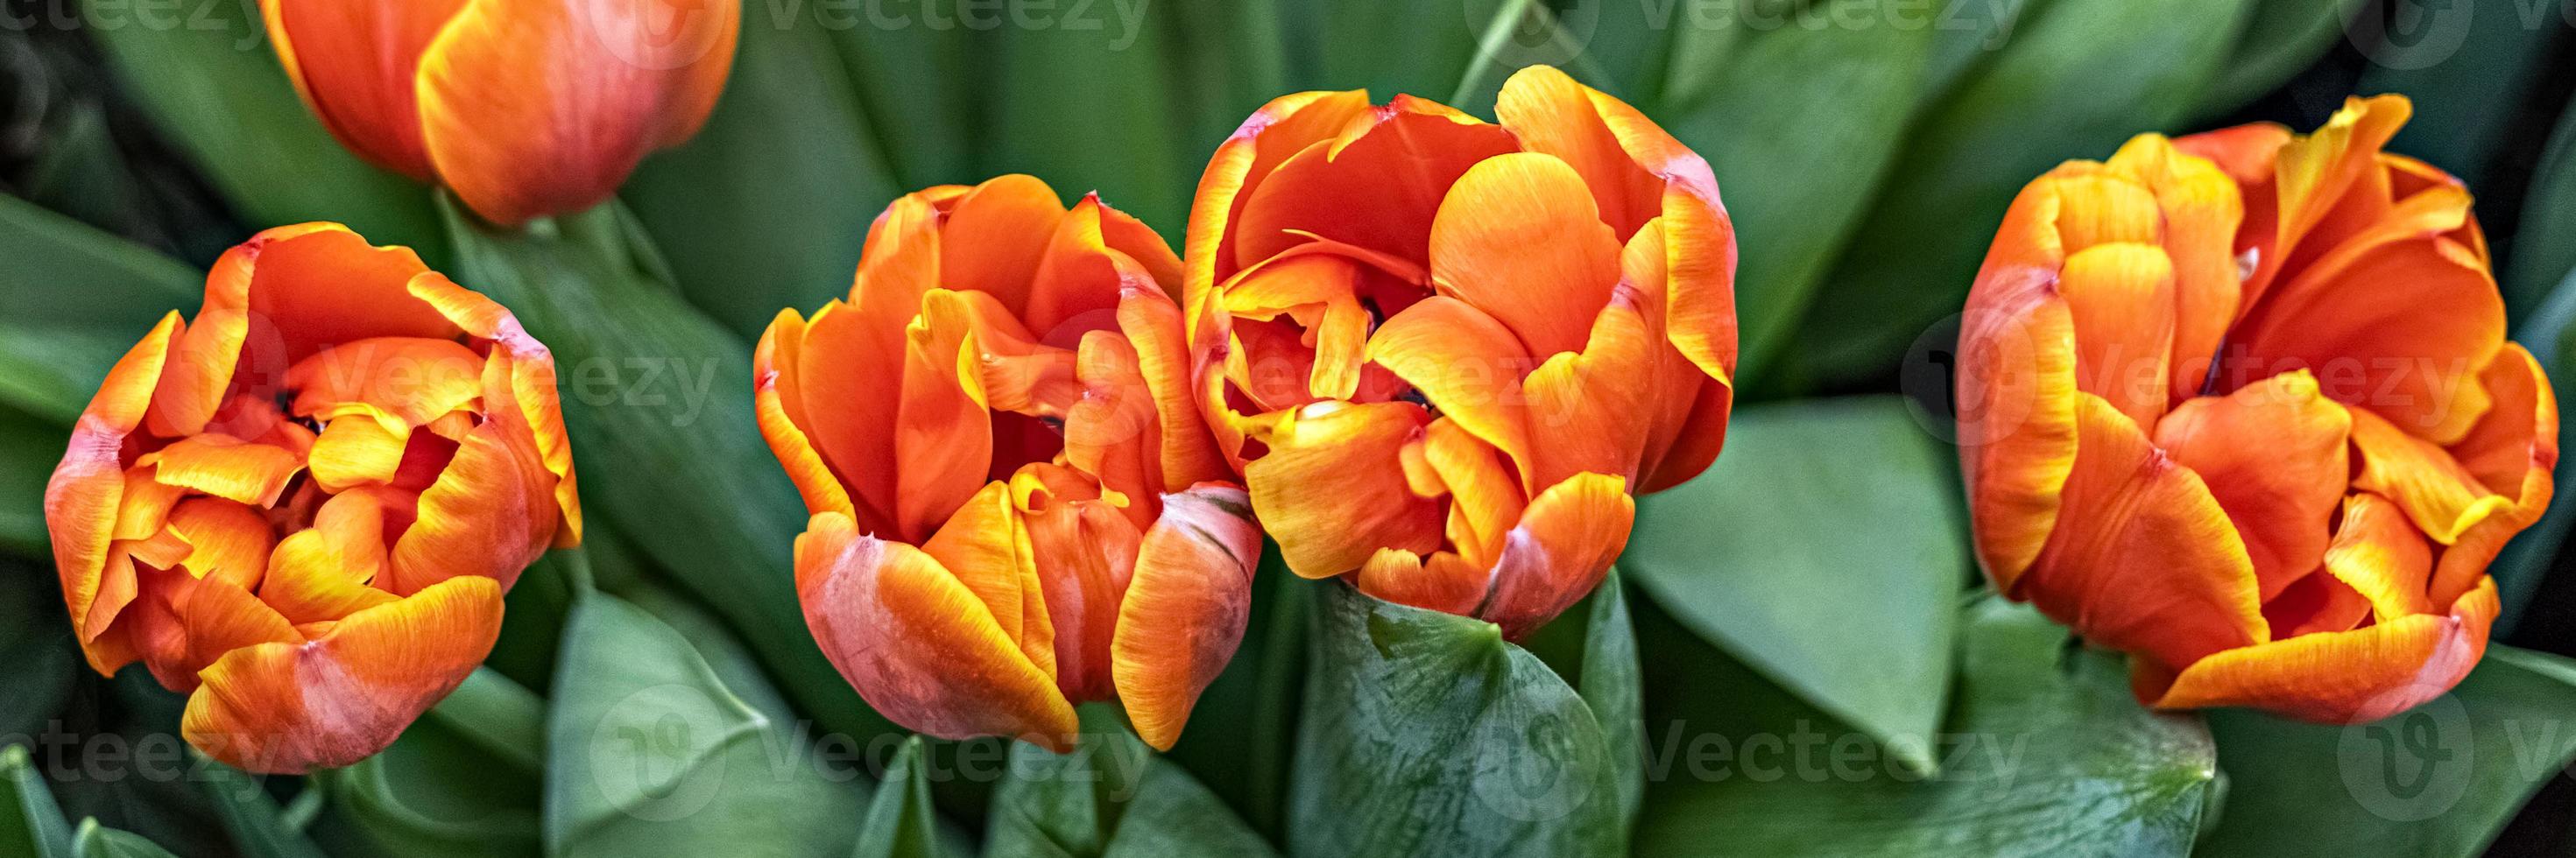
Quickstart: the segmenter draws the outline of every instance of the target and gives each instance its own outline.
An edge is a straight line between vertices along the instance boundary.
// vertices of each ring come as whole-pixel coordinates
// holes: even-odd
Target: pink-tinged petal
[[[1140,738],[1158,750],[1168,750],[1179,737],[1197,698],[1234,656],[1249,618],[1252,580],[1261,549],[1261,529],[1253,520],[1247,493],[1226,484],[1205,484],[1163,497],[1161,518],[1143,535],[1131,581],[1120,606],[1111,651],[1116,689]]]
[[[806,322],[795,310],[782,310],[764,333],[755,349],[754,370],[756,421],[770,449],[784,467],[811,514],[834,512],[857,517],[850,496],[793,415],[802,412],[802,401],[797,382],[798,352],[805,340]]]
[[[796,546],[798,593],[811,631],[827,657],[871,706],[899,724],[930,735],[958,739],[986,735],[1013,736],[1059,751],[1070,751],[1077,725],[1073,710],[1047,673],[1033,664],[1003,632],[980,600],[928,555],[909,545],[860,535],[854,522],[833,512],[814,516]]]
[[[739,0],[586,0],[534,3],[519,0],[469,0],[421,54],[416,94],[427,153],[441,180],[487,221],[514,226],[533,217],[585,210],[610,196],[648,152],[684,141],[706,120],[729,72],[743,16]]]
[[[1504,547],[1492,571],[1493,590],[1478,616],[1498,625],[1507,639],[1521,640],[1594,590],[1626,544],[1634,520],[1634,503],[1622,478],[1603,474],[1583,472],[1548,488],[1531,501],[1519,524],[1507,535]]]
[[[126,439],[142,423],[176,335],[184,328],[178,313],[169,313],[109,370],[108,375],[74,426],[65,454],[50,478],[44,496],[45,521],[64,598],[76,632],[87,649],[107,628],[136,592],[130,565],[122,575],[110,575],[109,561],[130,479],[120,455]]]
[[[188,742],[224,763],[253,772],[292,774],[349,765],[384,749],[415,719],[464,680],[496,643],[503,611],[500,585],[492,579],[466,576],[441,582],[409,597],[352,614],[309,641],[264,643],[230,651],[200,673],[204,685],[189,699],[181,729]]]

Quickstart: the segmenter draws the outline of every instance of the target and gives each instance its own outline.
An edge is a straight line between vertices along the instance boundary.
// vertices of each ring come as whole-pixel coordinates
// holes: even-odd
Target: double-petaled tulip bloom
[[[1169,292],[1179,283],[1179,263],[1163,240],[1135,220],[1088,197],[1068,211],[1042,181],[1009,175],[975,187],[941,186],[898,199],[871,228],[851,294],[807,318],[784,310],[763,337],[755,357],[758,423],[813,514],[796,547],[797,588],[811,629],[826,654],[870,704],[897,723],[936,736],[1005,735],[1064,750],[1077,732],[1073,703],[1118,698],[1144,741],[1168,749],[1200,693],[1230,658],[1242,636],[1261,537],[1189,397],[1180,310]]]
[[[1633,520],[1632,491],[1655,491],[1695,476],[1717,456],[1732,401],[1734,238],[1707,164],[1632,108],[1544,66],[1515,74],[1500,91],[1497,125],[1407,95],[1373,107],[1364,92],[1311,92],[1279,98],[1258,111],[1219,150],[1200,182],[1190,230],[1185,291],[1201,399],[1223,451],[1244,473],[1255,509],[1294,572],[1309,579],[1351,574],[1361,590],[1386,600],[1486,619],[1519,638],[1589,593],[1624,546]]]
[[[685,141],[703,124],[727,78],[740,26],[739,0],[263,0],[267,31],[289,76],[312,110],[343,144],[367,160],[418,180],[442,183],[485,219],[506,225],[589,208],[607,199],[647,153]]]
[[[507,586],[550,545],[576,544],[581,529],[570,454],[560,418],[551,355],[500,306],[428,269],[407,248],[375,247],[336,223],[274,228],[227,252],[209,273],[204,305],[191,323],[172,312],[117,363],[79,421],[46,493],[47,523],[71,619],[90,664],[104,674],[140,660],[165,687],[190,693],[182,725],[186,739],[219,760],[254,771],[291,772],[352,763],[378,751],[468,675],[496,642]]]
[[[2069,162],[2029,185],[2012,206],[1970,296],[1962,337],[1962,452],[1981,562],[2000,590],[2031,602],[2096,643],[2131,652],[2137,696],[2159,707],[2250,706],[2317,721],[2372,720],[2450,689],[2480,658],[2499,601],[2485,568],[2508,539],[2537,518],[2551,497],[2558,420],[2549,384],[2527,352],[2504,339],[2505,317],[2467,191],[2450,175],[2381,149],[2410,113],[2402,97],[2352,101],[2317,132],[2303,137],[2263,124],[2174,139],[2142,135],[2104,163]]]

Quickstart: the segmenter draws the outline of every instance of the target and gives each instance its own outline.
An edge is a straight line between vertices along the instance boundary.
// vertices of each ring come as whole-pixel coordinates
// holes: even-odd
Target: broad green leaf
[[[2569,276],[2576,273],[2576,101],[2571,101],[2559,116],[2523,202],[2520,219],[2507,259],[2507,272],[2503,280],[2508,305],[2528,329],[2531,317],[2553,292]]]
[[[793,539],[808,515],[755,427],[751,410],[751,345],[691,308],[649,274],[646,253],[612,206],[506,233],[484,225],[445,205],[458,253],[457,280],[505,304],[553,353],[587,507],[670,572],[676,584],[717,611],[780,680],[799,706],[829,729],[865,741],[892,728],[868,709],[814,646],[799,609],[791,571]]]
[[[799,0],[814,12],[771,23],[769,5],[744,3],[747,20],[724,94],[698,135],[682,147],[648,158],[620,195],[669,255],[679,286],[692,302],[743,338],[756,338],[783,307],[808,312],[848,292],[868,225],[890,200],[911,188],[896,184],[834,40],[817,16],[831,14],[820,0]]]
[[[220,763],[208,761],[199,770],[205,780],[204,789],[210,796],[235,847],[247,858],[324,858],[323,851],[283,820],[281,810],[263,789],[260,779]]]
[[[906,740],[898,749],[860,823],[856,858],[934,858],[948,854],[942,845],[923,758],[925,742],[916,735]]]
[[[1284,801],[1295,749],[1297,702],[1302,685],[1316,585],[1289,572],[1275,544],[1265,544],[1255,586],[1258,590],[1243,639],[1233,659],[1201,695],[1191,716],[1196,728],[1186,730],[1167,755],[1234,808],[1249,825],[1276,840],[1282,833]]]
[[[102,826],[94,819],[84,819],[74,836],[72,852],[80,858],[171,858],[170,852],[141,835]]]
[[[2036,16],[2035,8],[2053,0],[1954,0],[1940,4],[1932,28],[1936,34],[1923,91],[1927,98],[1937,98],[1950,92],[1963,77],[2004,51],[2021,32],[2022,25]]]
[[[1598,717],[1573,687],[1530,652],[1504,641],[1490,623],[1378,601],[1338,581],[1318,582],[1318,616],[1290,799],[1289,853],[1298,856],[1501,856],[1610,855],[1626,851],[1618,765]]]
[[[1667,631],[1647,634],[1650,687],[1673,701],[1650,717],[1649,790],[1636,841],[1638,856],[2048,856],[2075,855],[2178,856],[2188,854],[2217,777],[2215,750],[2199,717],[2152,713],[2132,699],[2120,658],[2071,646],[2067,632],[2028,608],[1989,598],[1967,608],[1956,706],[1932,748],[1942,759],[1939,774],[1927,776],[1881,753],[1864,734],[1841,732],[1802,703],[1683,636]],[[1847,632],[1864,637],[1875,632],[1864,623],[1847,623]]]
[[[254,228],[318,220],[344,222],[375,243],[411,245],[434,264],[445,259],[445,241],[427,189],[393,173],[368,165],[343,149],[301,101],[266,42],[256,3],[218,2],[187,7],[108,0],[84,0],[88,29],[129,93],[141,100],[164,138],[185,154]]]
[[[1184,147],[1180,138],[1186,117],[1177,112],[1171,50],[1182,38],[1178,15],[1149,13],[1153,5],[1102,1],[1089,9],[1101,24],[1095,28],[1003,26],[988,33],[978,52],[997,65],[997,84],[989,91],[989,124],[977,142],[984,173],[1032,173],[1066,196],[1096,191],[1107,204],[1142,219],[1178,248],[1201,165],[1217,140]],[[1133,19],[1103,12],[1112,9],[1138,13]],[[1073,4],[1058,7],[1069,15]]]
[[[534,776],[542,773],[545,738],[545,702],[531,691],[489,668],[477,668],[446,698],[433,707],[427,715],[454,730],[457,735],[523,773]]]
[[[1731,422],[1727,449],[1707,473],[1677,488],[1640,499],[1637,521],[1621,566],[1661,607],[1694,632],[1845,724],[1873,738],[1920,772],[1936,770],[1929,741],[1942,720],[1952,664],[1956,595],[1973,574],[1950,467],[1897,396],[1807,401],[1743,409]]]
[[[1107,707],[1089,704],[1081,709],[1082,729],[1076,750],[1062,756],[1024,743],[1012,746],[1011,763],[990,809],[984,854],[993,858],[1181,858],[1185,856],[1222,855],[1254,858],[1276,854],[1269,845],[1183,768],[1152,753]]]
[[[8,846],[8,853],[33,858],[69,858],[73,855],[71,830],[53,796],[35,767],[26,748],[20,744],[0,748],[0,792],[5,792],[9,801],[0,810],[0,846]]]
[[[2221,116],[2275,90],[2327,53],[2345,34],[2345,24],[2364,4],[2359,0],[2255,0],[2251,15],[2231,53],[2196,104],[2194,113],[2205,118]]]
[[[811,11],[810,19],[771,25],[782,28],[817,26],[831,35],[842,65],[840,73],[850,81],[883,163],[905,191],[938,184],[974,183],[987,177],[974,162],[983,152],[977,141],[991,69],[973,51],[982,35],[1009,20],[1002,5],[972,0],[922,0],[869,4],[815,0],[763,0],[758,12],[746,2],[745,14],[798,14],[799,3]],[[1112,0],[1094,0],[1076,20],[1113,28],[1118,20]],[[1029,15],[1062,11],[1071,18],[1070,3],[1058,3],[1054,9],[1028,8]],[[971,4],[973,17],[963,14]]]
[[[2007,42],[1972,67],[1941,100],[1919,116],[1877,201],[1856,232],[1796,330],[1795,348],[1782,348],[1777,368],[1751,384],[1770,393],[1858,383],[1890,372],[1910,344],[1962,305],[1977,268],[2011,200],[2022,186],[2065,159],[2106,159],[2121,142],[2140,132],[2174,131],[2239,30],[2247,0],[2059,0],[2022,12]]]
[[[1674,80],[1661,117],[1669,131],[1709,161],[1738,235],[1739,257],[1735,286],[1743,346],[1742,375],[1757,378],[1775,351],[1789,347],[1787,337],[1857,225],[1894,160],[1906,128],[1902,118],[1919,97],[1936,31],[1933,27],[1779,27],[1755,32],[1741,25],[1721,29],[1687,28],[1674,38],[1675,67],[1699,69],[1691,80]],[[1828,0],[1808,14],[1826,16],[1879,9],[1876,0]]]
[[[542,791],[541,778],[459,732],[435,707],[429,715],[412,724],[387,750],[346,768],[315,773],[312,788],[324,789],[331,824],[347,839],[357,841],[370,853],[401,858],[475,858],[479,856],[538,856],[542,849],[539,826]]]
[[[549,856],[743,853],[826,856],[848,855],[855,834],[845,823],[858,815],[866,797],[848,783],[830,780],[795,727],[764,714],[732,692],[686,635],[618,597],[592,592],[581,597],[570,617],[548,718],[545,838]]]
[[[1618,791],[1618,803],[1624,825],[1632,826],[1639,810],[1644,786],[1643,762],[1642,678],[1636,637],[1628,607],[1623,575],[1614,568],[1588,599],[1585,644],[1575,685],[1601,727]]]
[[[2576,660],[2497,645],[2453,693],[2381,722],[2347,726],[2296,723],[2249,711],[2217,712],[2210,719],[2230,786],[2223,814],[2202,846],[2201,855],[2229,856],[2401,854],[2426,858],[2466,858],[2480,854],[2531,795],[2576,760]]]
[[[1166,32],[1175,79],[1191,82],[1172,94],[1184,102],[1180,160],[1175,165],[1194,186],[1202,160],[1260,106],[1288,91],[1279,0],[1232,0],[1220,3],[1182,3],[1145,6],[1149,14],[1178,15]],[[1165,229],[1180,230],[1186,225],[1176,222]]]
[[[169,311],[194,311],[204,275],[154,251],[12,196],[0,195],[0,251],[11,261],[0,273],[0,403],[67,426],[77,417],[112,365]]]
[[[79,675],[88,671],[70,628],[51,563],[0,558],[0,687],[9,690],[0,697],[0,743],[42,733],[70,699]]]

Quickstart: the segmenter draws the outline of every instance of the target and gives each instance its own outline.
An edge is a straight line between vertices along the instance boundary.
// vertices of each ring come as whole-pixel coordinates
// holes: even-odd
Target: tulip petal
[[[1035,552],[1006,482],[995,481],[988,484],[958,510],[921,549],[980,601],[1008,639],[1013,640],[1030,662],[1053,677],[1056,673],[1054,623],[1050,620],[1047,600],[1039,586]]]
[[[2058,182],[2045,177],[2026,186],[2014,200],[1972,288],[1962,318],[1955,391],[1962,469],[1973,519],[1972,532],[1978,561],[1999,591],[2014,593],[2062,516],[2061,492],[2077,455],[2078,340],[2072,314],[2058,288],[2064,248],[2056,221],[2062,204]]]
[[[1623,290],[1594,319],[1589,341],[1581,353],[1560,353],[1547,360],[1523,381],[1529,437],[1546,441],[1531,444],[1536,460],[1528,471],[1533,485],[1551,485],[1580,473],[1602,473],[1633,481],[1653,424],[1638,417],[1653,410],[1658,392],[1639,380],[1652,379],[1659,344],[1652,339],[1633,292]]]
[[[1451,500],[1446,536],[1459,557],[1480,570],[1490,568],[1503,548],[1509,531],[1522,519],[1526,508],[1526,497],[1519,478],[1497,450],[1451,420],[1443,416],[1430,424],[1422,441],[1423,460]]]
[[[268,0],[263,5],[268,36],[297,91],[337,139],[369,161],[424,182],[434,177],[422,136],[414,82],[421,54],[441,28],[465,5],[465,0],[424,0],[389,3],[372,0]]]
[[[1666,180],[1655,173],[1672,160],[1696,157],[1668,137],[1656,133],[1653,124],[1627,104],[1579,83],[1554,67],[1532,64],[1506,79],[1494,107],[1499,121],[1517,137],[1528,151],[1552,155],[1573,166],[1597,200],[1598,211],[1623,242],[1650,220],[1663,213]],[[1632,156],[1630,146],[1643,150]]]
[[[2554,495],[2554,468],[2558,459],[2559,417],[2551,384],[2531,355],[2518,344],[2508,342],[2496,361],[2480,376],[2495,405],[2449,453],[2472,475],[2491,490],[2514,499],[2511,505],[2467,528],[2441,553],[2430,594],[2438,605],[2459,597],[2472,587],[2507,541],[2535,522],[2547,510]]]
[[[1493,589],[1479,616],[1498,625],[1507,639],[1519,641],[1594,590],[1625,546],[1634,520],[1634,501],[1626,492],[1625,481],[1615,476],[1583,472],[1550,487],[1531,501],[1519,524],[1510,533],[1492,573]]]
[[[943,289],[984,292],[999,300],[1009,316],[1017,318],[1028,312],[1036,274],[1068,212],[1052,188],[1036,177],[1016,173],[989,179],[955,201],[942,226],[940,269]]]
[[[1035,560],[1030,592],[1042,592],[1046,619],[1053,626],[1053,661],[1057,687],[1070,701],[1104,700],[1115,695],[1113,642],[1119,605],[1132,579],[1143,530],[1109,501],[1103,500],[1080,472],[1038,463],[1023,469],[1011,479],[1012,501],[1022,513]],[[1153,510],[1158,504],[1144,497],[1127,501],[1131,509]]]
[[[1228,476],[1230,472],[1204,422],[1191,385],[1192,368],[1180,310],[1169,297],[1132,286],[1121,296],[1117,310],[1118,326],[1136,352],[1139,371],[1158,413],[1161,441],[1159,454],[1164,493],[1183,490],[1196,483]]]
[[[800,364],[798,352],[805,340],[806,321],[792,309],[782,310],[760,338],[754,357],[756,421],[765,440],[801,494],[810,514],[834,512],[856,517],[851,497],[797,421],[803,409],[797,379]]]
[[[2429,543],[2392,502],[2381,496],[2365,492],[2353,495],[2345,504],[2343,518],[2323,559],[2324,570],[2364,598],[2377,622],[2389,622],[2405,616],[2435,612],[2436,606],[2427,593],[2433,559]]]
[[[924,734],[959,739],[982,735],[1015,736],[1058,751],[1070,750],[1077,723],[1072,709],[1049,675],[1022,654],[976,597],[927,554],[906,544],[859,535],[854,522],[832,512],[814,516],[796,546],[798,590],[808,624],[825,654],[871,706],[894,721]]]
[[[2174,273],[2169,259],[2157,245],[2127,242],[2094,243],[2066,257],[2058,288],[2074,320],[2078,389],[2105,399],[2141,426],[2151,426],[2163,415],[2170,393],[2170,356],[2175,333]]]
[[[499,364],[507,371],[495,375],[487,365],[481,382],[485,418],[512,424],[511,432],[525,435],[539,453],[546,469],[553,475],[555,500],[562,522],[555,536],[554,548],[571,548],[580,545],[583,525],[570,437],[562,418],[557,371],[551,351],[527,332],[507,309],[483,295],[464,289],[437,272],[426,272],[410,281],[409,291],[471,335],[493,343],[486,364]],[[459,415],[452,411],[429,424],[434,432],[461,443],[472,427],[442,428],[442,424],[453,424]],[[500,403],[516,403],[515,411]]]
[[[136,593],[130,565],[122,575],[109,575],[109,557],[120,523],[120,509],[126,501],[130,476],[120,458],[125,439],[142,423],[176,336],[184,328],[178,313],[169,313],[114,365],[73,428],[65,454],[48,481],[44,497],[45,519],[66,606],[86,651]],[[95,665],[99,653],[90,653]]]
[[[490,577],[509,587],[526,567],[545,552],[556,525],[552,480],[525,438],[497,419],[473,430],[432,485],[420,494],[416,519],[395,544],[389,568],[376,586],[399,595],[410,595],[441,581],[458,577]]]
[[[1132,577],[1119,606],[1111,653],[1116,690],[1140,739],[1158,750],[1168,750],[1179,736],[1198,697],[1230,661],[1240,643],[1249,617],[1252,581],[1261,549],[1261,529],[1253,520],[1247,492],[1231,485],[1210,483],[1163,497],[1161,517],[1142,536]]]
[[[486,577],[461,577],[437,583],[409,597],[352,614],[309,642],[269,643],[232,650],[200,673],[204,685],[189,699],[181,729],[188,742],[226,764],[258,773],[294,773],[348,765],[384,749],[420,714],[460,684],[496,643],[503,611],[500,584]]]
[[[2411,116],[2411,104],[2404,96],[2386,95],[2368,99],[2352,98],[2323,125],[2311,133],[2284,140],[2273,159],[2272,195],[2279,214],[2272,246],[2283,251],[2263,253],[2247,282],[2244,305],[2251,308],[2267,294],[2276,276],[2311,230],[2326,218],[2351,187],[2378,167],[2377,154]],[[2269,134],[2257,132],[2258,140]]]
[[[275,505],[288,480],[304,466],[297,454],[274,446],[248,443],[222,434],[201,434],[184,438],[138,459],[137,464],[157,466],[157,481],[263,508]]]
[[[1427,554],[1440,546],[1443,523],[1439,504],[1413,494],[1400,468],[1401,451],[1428,422],[1420,408],[1404,403],[1359,404],[1326,403],[1305,408],[1268,437],[1269,452],[1244,468],[1251,496],[1291,571],[1305,578],[1323,578],[1355,571],[1382,547]]]
[[[325,502],[316,513],[314,526],[281,539],[268,561],[267,574],[258,596],[294,625],[340,620],[357,612],[398,600],[398,595],[369,584],[383,574],[388,557],[383,538],[386,513],[381,499],[364,491],[340,494]]]
[[[326,490],[337,492],[364,484],[390,484],[399,473],[410,438],[408,431],[392,432],[378,420],[354,414],[328,422],[308,455],[308,467],[314,480]]]
[[[2353,409],[2352,439],[2361,459],[2360,471],[2352,480],[2353,487],[2385,496],[2396,502],[2428,537],[2443,545],[2455,544],[2464,532],[2514,505],[2514,498],[2494,493],[2442,448],[2412,435],[2367,409]]]
[[[354,412],[360,406],[409,426],[419,426],[473,403],[483,393],[481,382],[484,359],[460,343],[444,339],[380,337],[335,344],[291,367],[287,375],[287,387],[297,392],[290,407],[293,414],[330,420]]]
[[[2200,397],[2185,401],[2155,427],[2154,443],[2178,463],[2197,473],[2242,537],[2260,584],[2260,597],[2268,602],[2294,581],[2316,569],[2328,549],[2330,520],[2343,500],[2350,473],[2349,446],[2352,419],[2343,407],[2320,395],[2314,377],[2299,369],[2221,397]]]
[[[2181,671],[2168,688],[2141,687],[2141,700],[2166,709],[2248,706],[2303,720],[2354,725],[2387,717],[2437,697],[2457,684],[2483,655],[2491,622],[2500,608],[2492,580],[2483,580],[2446,615],[2418,614],[2349,631],[2308,634],[2215,653]]]
[[[2372,411],[2410,432],[2444,445],[2458,440],[2489,406],[2491,400],[2475,374],[2494,360],[2506,334],[2504,308],[2492,276],[2467,248],[2447,238],[2425,235],[2461,225],[2467,216],[2467,195],[2455,190],[2430,192],[2407,202],[2375,226],[2274,287],[2261,305],[2253,308],[2233,338],[2221,389],[2291,366],[2313,367],[2331,398]]]
[[[1429,262],[1438,292],[1460,299],[1505,323],[1531,355],[1543,358],[1583,348],[1587,327],[1607,302],[1620,273],[1621,242],[1602,218],[1583,176],[1555,156],[1537,153],[1510,153],[1481,160],[1458,177],[1439,206],[1429,233]]]
[[[2200,477],[2153,447],[2138,427],[2097,396],[2075,393],[2080,437],[2075,463],[2064,484],[2061,514],[2043,552],[2007,594],[2027,600],[2093,642],[2142,655],[2164,666],[2190,665],[2213,652],[2263,642],[2270,634],[2260,611],[2257,580],[2242,539]]]
[[[974,333],[979,324],[999,313],[989,296],[935,289],[923,297],[919,322],[904,330],[906,346],[892,439],[894,458],[874,465],[894,470],[894,515],[901,534],[925,537],[990,479],[997,446],[982,379],[982,349]]]
[[[2237,318],[2242,287],[2233,241],[2244,218],[2242,197],[2236,183],[2217,164],[2181,153],[2170,139],[2149,133],[2133,139],[2105,163],[2113,171],[2128,174],[2153,191],[2160,216],[2160,244],[2173,269],[2174,329],[2168,361],[2172,399],[2179,400],[2197,395],[2230,324]]]
[[[1409,260],[1426,261],[1436,212],[1456,179],[1484,159],[1517,151],[1519,145],[1504,128],[1465,118],[1410,111],[1379,111],[1366,129],[1336,141],[1317,143],[1283,161],[1254,188],[1246,189],[1241,214],[1233,220],[1234,264],[1245,268],[1307,240],[1306,235],[1323,237]]]
[[[527,3],[520,0],[470,0],[422,53],[416,92],[426,150],[441,179],[486,220],[512,227],[535,216],[584,210],[610,196],[646,153],[688,139],[705,120],[729,72],[742,18],[739,0],[702,0],[684,5],[666,0],[592,0],[570,3]]]
[[[304,640],[287,618],[241,587],[221,579],[208,579],[191,586],[183,613],[192,674],[215,662],[233,650],[269,643],[297,644]]]
[[[1473,616],[1492,591],[1492,569],[1474,565],[1453,552],[1439,551],[1426,557],[1407,550],[1381,549],[1362,566],[1354,582],[1363,593],[1385,601],[1463,616]]]
[[[195,578],[223,581],[237,588],[255,588],[263,575],[274,540],[269,520],[257,510],[240,503],[214,498],[198,497],[179,502],[168,517],[169,528],[190,545],[190,553],[179,563]]]
[[[1522,377],[1538,365],[1507,327],[1490,315],[1454,297],[1434,295],[1382,322],[1369,342],[1367,357],[1415,388],[1441,414],[1510,457],[1524,475],[1536,464],[1523,406]]]

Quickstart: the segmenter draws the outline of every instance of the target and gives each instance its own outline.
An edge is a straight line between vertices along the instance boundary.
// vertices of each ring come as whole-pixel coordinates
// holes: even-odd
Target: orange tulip
[[[812,633],[844,676],[879,712],[915,731],[948,738],[1002,734],[1064,751],[1077,731],[1073,703],[1119,698],[1143,740],[1163,749],[1175,742],[1199,694],[1231,657],[1243,633],[1261,538],[1189,398],[1180,311],[1171,296],[1180,265],[1162,239],[1137,221],[1087,196],[1069,211],[1041,180],[1008,175],[974,187],[937,187],[898,199],[872,227],[849,299],[828,304],[810,319],[783,310],[761,340],[755,358],[758,423],[813,514],[795,549],[798,589]]]
[[[729,72],[740,26],[740,0],[262,0],[267,31],[287,73],[308,105],[343,144],[373,163],[422,181],[442,182],[485,219],[511,226],[535,217],[585,210],[609,198],[646,153],[678,144],[695,134],[710,113]]]
[[[1732,402],[1734,237],[1707,164],[1632,108],[1542,65],[1516,73],[1499,93],[1499,126],[1408,95],[1373,108],[1364,92],[1309,92],[1278,98],[1254,114],[1218,151],[1199,184],[1188,248],[1186,301],[1201,399],[1224,452],[1244,473],[1254,507],[1294,572],[1309,579],[1349,574],[1374,597],[1493,621],[1517,639],[1589,593],[1625,545],[1633,516],[1632,490],[1657,491],[1699,474],[1718,454]]]
[[[2446,692],[2480,659],[2499,602],[2485,568],[2509,538],[2538,518],[2551,496],[2558,420],[2549,383],[2524,349],[2505,340],[2505,315],[2467,192],[2454,177],[2381,149],[2411,112],[2401,96],[2354,100],[2311,136],[2258,124],[2183,138],[2137,137],[2105,163],[2069,162],[2027,186],[2012,206],[1970,296],[1961,343],[1962,460],[1973,508],[1978,557],[2000,591],[2031,602],[2096,643],[2131,652],[2136,694],[2157,707],[2251,706],[2316,721],[2368,721]]]
[[[549,546],[579,542],[579,508],[549,353],[500,306],[428,269],[407,248],[373,247],[341,225],[317,223],[271,229],[228,251],[209,273],[204,305],[191,323],[172,313],[117,363],[79,421],[45,495],[47,524],[70,616],[89,663],[104,675],[139,660],[167,688],[188,693],[183,735],[214,758],[250,771],[291,772],[350,764],[378,751],[468,675],[495,644],[508,585]]]

